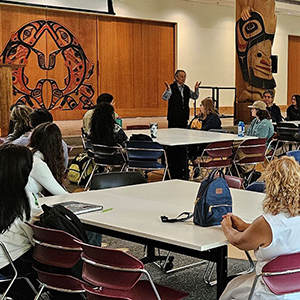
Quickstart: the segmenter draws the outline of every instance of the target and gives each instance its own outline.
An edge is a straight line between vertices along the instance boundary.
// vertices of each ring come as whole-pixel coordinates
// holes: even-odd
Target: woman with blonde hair
[[[31,129],[29,118],[30,113],[31,114],[32,110],[31,108],[25,105],[18,105],[13,108],[11,112],[10,119],[14,124],[13,132],[7,136],[7,137],[4,143],[8,143],[13,141],[15,140],[25,133],[30,131]]]
[[[265,191],[266,195],[263,204],[263,214],[250,224],[246,223],[236,216],[230,213],[225,216],[221,224],[224,233],[230,243],[242,250],[253,250],[257,259],[256,271],[250,274],[238,276],[228,284],[219,300],[236,299],[246,299],[249,295],[256,273],[259,274],[266,263],[280,255],[298,252],[300,251],[300,183],[300,167],[293,157],[284,156],[282,158],[273,160],[268,166],[262,176],[266,185]],[[296,293],[287,295],[276,295],[271,292],[260,277],[257,284],[254,292],[253,299],[300,299],[300,293]]]

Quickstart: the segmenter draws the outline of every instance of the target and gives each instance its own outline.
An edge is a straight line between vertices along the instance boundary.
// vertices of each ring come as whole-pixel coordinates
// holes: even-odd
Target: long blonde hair
[[[285,212],[289,213],[293,217],[300,214],[300,166],[293,157],[285,156],[279,159],[274,159],[268,166],[262,176],[265,182],[266,186],[266,196],[263,202],[263,208],[264,212],[269,213],[276,215],[281,212]]]

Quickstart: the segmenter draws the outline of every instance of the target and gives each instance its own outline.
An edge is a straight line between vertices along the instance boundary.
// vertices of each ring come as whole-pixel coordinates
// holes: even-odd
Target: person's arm
[[[62,140],[63,152],[64,157],[64,161],[65,171],[67,170],[68,166],[69,155],[68,152],[68,147],[66,143],[64,143],[66,142]]]
[[[194,92],[190,90],[190,98],[196,100],[199,98],[199,86],[201,85],[201,81],[198,82],[198,81],[195,83]]]
[[[260,247],[267,247],[272,241],[272,231],[268,223],[263,216],[258,217],[255,221],[251,224],[244,223],[244,227],[242,231],[237,230],[239,229],[234,228],[236,220],[233,220],[232,214],[227,214],[221,223],[223,231],[226,237],[230,243],[241,250],[249,251],[250,250],[256,250]]]
[[[30,178],[31,177],[35,180],[48,191],[53,195],[60,195],[69,193],[56,181],[56,180],[52,174],[48,166],[45,162],[41,160],[36,160],[38,161],[34,161],[33,168],[30,174]]]
[[[269,138],[271,134],[273,135],[274,133],[274,129],[273,125],[272,125],[271,121],[267,120],[262,120],[258,126],[257,125],[256,132],[256,136],[260,138]],[[270,132],[273,131],[273,132],[273,133]],[[272,129],[273,127],[273,130]]]
[[[166,101],[169,100],[172,94],[172,90],[171,90],[170,86],[166,80],[165,83],[166,89],[162,96],[162,99]]]

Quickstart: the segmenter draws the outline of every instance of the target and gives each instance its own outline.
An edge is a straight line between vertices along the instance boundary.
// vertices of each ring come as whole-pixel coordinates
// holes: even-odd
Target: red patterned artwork
[[[81,109],[87,109],[93,106],[92,98],[94,94],[94,88],[87,82],[94,72],[94,64],[90,62],[85,53],[78,40],[68,29],[54,21],[37,20],[26,24],[14,33],[6,45],[0,56],[0,63],[22,65],[13,71],[13,94],[19,96],[16,102],[26,104],[34,108],[45,108],[49,110],[58,109],[66,110]],[[33,83],[26,74],[27,68],[31,68],[29,64],[32,60],[31,56],[35,56],[39,69],[45,71],[45,78],[40,78]],[[48,78],[47,72],[54,69],[58,63],[64,64],[63,68],[67,69],[67,75],[64,79],[64,84],[58,84],[56,78]],[[43,53],[36,45],[43,37],[48,32],[48,38],[52,39],[57,49],[48,54]],[[51,99],[45,99],[45,95],[49,94],[42,92],[46,85],[50,86],[50,95]]]

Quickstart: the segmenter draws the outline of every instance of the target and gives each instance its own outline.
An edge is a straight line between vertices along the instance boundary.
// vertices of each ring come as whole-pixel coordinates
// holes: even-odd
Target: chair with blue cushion
[[[264,182],[260,182],[256,181],[257,182],[253,182],[245,188],[245,190],[252,191],[261,192],[259,193],[264,193],[265,189],[265,184]]]
[[[287,154],[287,156],[291,156],[294,157],[297,162],[300,163],[300,150],[292,150],[294,151],[289,151],[285,154]]]
[[[164,170],[163,179],[164,180],[168,172],[169,179],[170,177],[171,179],[168,165],[166,153],[163,147],[159,143],[151,141],[131,140],[126,142],[126,146],[127,170],[142,170],[146,172],[157,170]]]

